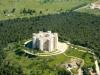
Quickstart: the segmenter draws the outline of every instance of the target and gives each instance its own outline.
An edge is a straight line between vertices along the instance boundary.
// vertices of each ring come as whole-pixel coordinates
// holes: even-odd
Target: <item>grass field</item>
[[[98,9],[91,9],[90,6],[92,5],[88,4],[87,6],[83,7],[76,11],[79,12],[84,13],[93,14],[98,16],[99,15],[100,17],[100,10]],[[100,0],[94,2],[93,3],[97,2],[100,3]]]
[[[60,55],[48,57],[39,57],[33,58],[35,57],[31,58],[26,57],[23,55],[24,56],[20,56],[16,55],[13,51],[7,51],[7,55],[6,60],[10,61],[12,63],[20,65],[22,67],[23,71],[26,75],[31,75],[31,71],[37,69],[37,70],[41,70],[42,72],[42,67],[40,66],[45,65],[47,64],[53,71],[53,67],[55,66],[54,70],[56,67],[56,65],[58,65],[66,61],[69,61],[70,58],[67,57],[62,54]],[[48,70],[51,70],[47,67],[46,66],[44,73],[41,75],[47,75],[48,74],[49,75],[49,71],[51,74],[51,75],[55,75],[53,74],[56,73],[51,71],[51,72]],[[47,60],[48,58],[48,62]]]
[[[82,4],[87,4],[92,2],[93,1],[97,1],[95,0],[0,0],[0,19],[16,18],[21,17],[25,17],[25,16],[27,17],[41,15],[54,14],[60,12],[64,12],[72,9],[73,8],[78,6]],[[31,15],[27,14],[27,15],[20,14],[25,7],[26,10],[30,9],[35,11],[36,12]],[[13,14],[12,12],[13,10]]]

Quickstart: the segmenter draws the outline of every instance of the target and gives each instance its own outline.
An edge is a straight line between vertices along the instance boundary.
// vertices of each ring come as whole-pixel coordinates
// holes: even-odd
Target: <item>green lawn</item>
[[[54,61],[54,59],[52,59],[52,57],[36,57],[36,58],[35,57],[30,58],[23,53],[22,55],[19,55],[20,53],[17,55],[16,52],[13,51],[13,48],[15,48],[13,45],[13,44],[9,45],[10,46],[4,49],[6,50],[6,54],[7,54],[7,56],[6,59],[7,61],[10,61],[12,64],[17,64],[17,65],[20,65],[22,68],[23,71],[26,75],[30,75],[32,70],[33,71],[33,70],[42,70],[42,67],[41,66],[44,65],[44,60],[47,61],[47,59]],[[43,75],[46,75],[48,73],[48,71],[46,72],[45,70]],[[17,49],[20,49],[16,47],[16,51]],[[12,45],[12,47],[11,46]],[[57,59],[58,60],[58,59]],[[48,63],[48,62],[47,63]],[[55,63],[56,64],[56,63]],[[45,64],[46,65],[46,64]],[[45,69],[46,70],[46,69]],[[36,71],[37,72],[37,71]]]
[[[25,17],[26,16],[27,17],[41,15],[53,14],[58,12],[62,12],[70,10],[73,8],[85,3],[87,4],[91,2],[92,1],[97,1],[95,0],[0,0],[0,19],[6,19],[10,18]],[[26,9],[36,10],[34,11],[36,12],[32,15],[24,15],[19,13],[25,8]],[[12,13],[10,12],[14,9],[15,9],[14,13]],[[5,16],[4,11],[6,11],[6,15]],[[42,11],[42,14],[40,14],[40,11]]]
[[[59,54],[61,55],[54,56],[54,60],[50,62],[49,61],[49,65],[53,67],[54,65],[58,65],[64,63],[64,62],[68,62],[70,59],[70,58],[63,55],[63,54]]]
[[[45,64],[42,64],[46,62],[45,66],[46,64],[51,68],[55,67],[53,66],[57,67],[54,65],[59,65],[70,60],[70,58],[65,56],[62,54],[56,56],[46,57],[38,57],[36,58],[32,57],[34,58],[30,58],[23,56],[19,56],[14,53],[16,52],[11,51],[7,51],[7,55],[6,60],[7,60],[11,61],[11,63],[17,64],[21,66],[23,70],[26,75],[30,75],[30,72],[33,70],[37,69],[38,70],[42,70],[41,66],[42,65],[43,65]],[[48,67],[47,68],[46,67],[43,75],[45,75],[49,74],[49,71],[51,74],[52,75],[54,75],[56,73],[51,71],[51,72],[50,71]],[[39,65],[40,63],[41,65]]]

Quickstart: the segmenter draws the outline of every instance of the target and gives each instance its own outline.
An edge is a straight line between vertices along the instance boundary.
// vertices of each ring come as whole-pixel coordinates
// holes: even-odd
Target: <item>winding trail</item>
[[[89,5],[88,4],[86,5],[81,7],[74,10],[72,11],[77,11],[81,9],[87,8]]]
[[[25,45],[33,40],[29,40],[25,42],[24,45]]]
[[[80,58],[73,56],[68,56],[67,54],[63,53],[65,56],[72,58],[74,58],[82,60],[83,63],[82,66],[84,65],[84,60],[81,58]]]
[[[77,50],[83,52],[87,52],[93,55],[94,59],[95,67],[96,67],[96,71],[97,75],[100,75],[100,68],[99,67],[97,58],[95,53],[91,51],[91,49],[85,47],[79,46],[80,47],[85,48],[83,49],[88,49],[90,51],[81,50]],[[73,45],[73,44],[72,43],[72,45]]]

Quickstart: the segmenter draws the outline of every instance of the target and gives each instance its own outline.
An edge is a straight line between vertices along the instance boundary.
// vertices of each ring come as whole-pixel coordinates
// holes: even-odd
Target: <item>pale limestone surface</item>
[[[53,51],[57,49],[59,48],[57,48],[58,46],[58,33],[51,33],[51,31],[44,32],[40,31],[39,33],[33,33],[33,49],[36,48],[37,48],[42,51]]]

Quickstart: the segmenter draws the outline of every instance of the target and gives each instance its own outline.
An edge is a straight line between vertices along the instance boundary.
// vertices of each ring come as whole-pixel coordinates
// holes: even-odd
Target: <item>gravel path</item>
[[[58,45],[58,50],[51,52],[38,53],[35,53],[35,54],[26,50],[24,50],[24,52],[31,55],[44,56],[48,56],[57,55],[63,53],[67,50],[68,50],[69,45],[68,45],[65,43],[63,43],[59,42]]]

